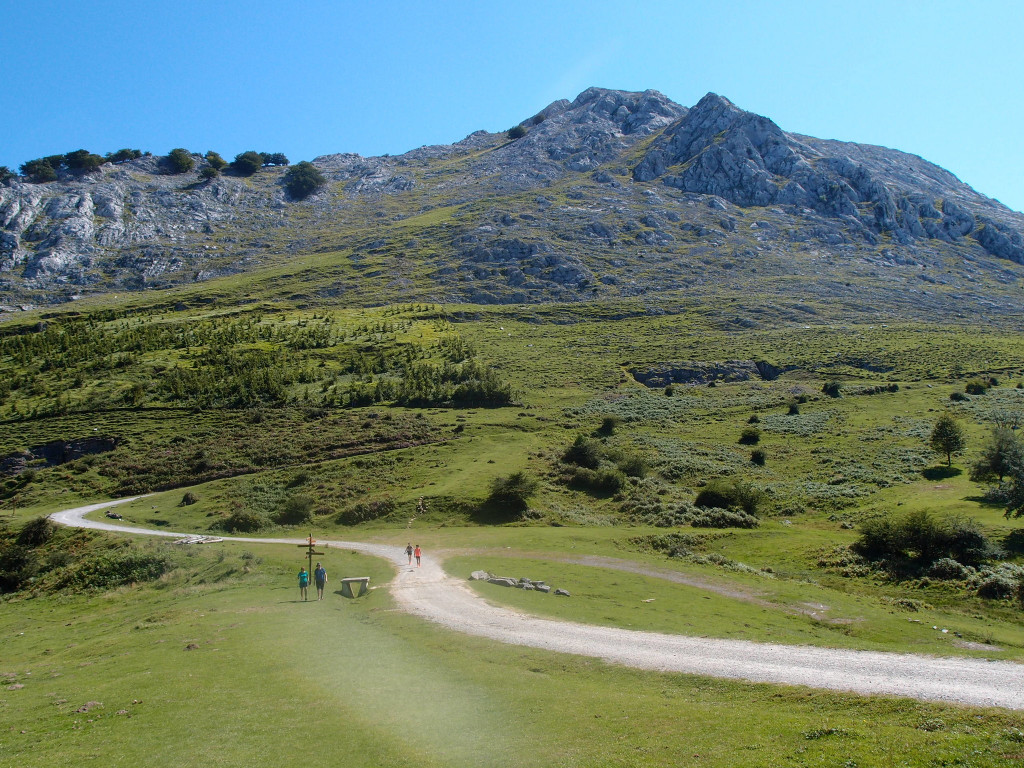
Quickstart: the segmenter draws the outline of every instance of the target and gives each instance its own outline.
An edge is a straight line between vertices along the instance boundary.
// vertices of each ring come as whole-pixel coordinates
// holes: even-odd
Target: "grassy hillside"
[[[152,492],[117,509],[127,524],[219,535],[239,531],[404,543],[413,537],[459,577],[475,569],[548,580],[574,593],[567,602],[487,584],[475,586],[486,599],[577,621],[671,632],[850,648],[1024,660],[1020,598],[1023,527],[968,473],[995,424],[1015,421],[1024,407],[1024,345],[1015,324],[856,323],[823,306],[817,314],[740,299],[501,307],[417,303],[360,309],[289,302],[174,304],[156,295],[151,300],[20,319],[0,326],[0,496],[9,515],[3,557],[19,554],[18,530],[39,514],[81,502]],[[38,574],[3,595],[3,761],[24,766],[97,756],[128,761],[146,752],[168,766],[194,754],[218,765],[263,760],[296,765],[311,739],[330,733],[327,765],[624,765],[933,764],[937,754],[949,764],[1003,765],[1019,759],[1024,721],[1014,715],[644,673],[451,635],[394,612],[384,589],[359,602],[294,603],[295,549],[218,544],[203,550],[137,543],[128,547],[166,563],[157,579],[56,587]],[[924,510],[940,525],[959,520],[991,545],[968,572],[940,577],[923,562],[875,564],[851,550],[865,526]],[[962,424],[968,444],[949,466],[927,444],[934,422],[945,412]],[[751,514],[698,507],[698,493],[724,485],[749,493]],[[380,562],[331,551],[331,574],[369,574],[379,586],[391,577]],[[522,507],[492,495],[494,481],[521,472],[538,485]],[[39,555],[39,574],[62,572],[109,544],[100,536],[63,559]],[[703,363],[702,378],[649,388],[637,381],[653,369],[693,369]],[[966,384],[983,378],[988,389],[968,396]],[[839,398],[823,393],[825,382],[839,382]],[[985,591],[994,582],[1011,585],[1007,594]]]

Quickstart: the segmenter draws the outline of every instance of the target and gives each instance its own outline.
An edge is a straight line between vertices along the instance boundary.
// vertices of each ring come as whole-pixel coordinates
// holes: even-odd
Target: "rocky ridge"
[[[464,303],[523,303],[724,291],[800,299],[812,312],[815,301],[838,301],[851,308],[947,314],[965,309],[1002,313],[1019,312],[1017,290],[1024,262],[1024,216],[982,196],[936,165],[900,151],[786,133],[767,118],[741,110],[724,98],[710,93],[689,109],[654,91],[636,93],[590,88],[571,102],[558,100],[521,124],[520,139],[479,130],[457,144],[419,148],[399,156],[326,155],[313,161],[330,183],[306,201],[290,201],[282,185],[283,169],[266,168],[253,177],[198,178],[204,159],[195,154],[196,172],[169,176],[156,158],[146,157],[42,185],[16,180],[0,187],[0,306],[60,302],[88,292],[159,288],[282,264],[304,254],[329,253],[336,267],[330,278],[311,273],[307,299],[345,297],[354,302],[419,299]]]

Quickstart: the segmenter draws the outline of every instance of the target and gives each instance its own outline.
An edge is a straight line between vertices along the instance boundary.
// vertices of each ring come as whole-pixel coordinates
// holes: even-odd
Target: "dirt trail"
[[[756,682],[778,683],[865,694],[883,694],[931,701],[1024,710],[1024,665],[1010,662],[757,643],[747,641],[701,638],[585,625],[536,617],[487,603],[460,580],[446,575],[438,562],[427,556],[422,567],[408,566],[403,548],[376,544],[320,540],[322,544],[359,551],[391,560],[398,572],[390,587],[398,605],[409,613],[460,632],[509,643],[586,656],[641,669],[694,674]],[[133,500],[127,498],[114,503],[95,504],[55,513],[50,517],[59,524],[138,534],[183,538],[184,534],[144,529],[85,519],[83,515]],[[304,539],[231,537],[234,542],[304,544]]]

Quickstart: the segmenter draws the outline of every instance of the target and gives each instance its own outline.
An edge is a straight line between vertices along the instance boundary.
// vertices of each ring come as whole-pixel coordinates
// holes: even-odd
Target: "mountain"
[[[713,93],[687,109],[654,90],[636,93],[590,88],[571,101],[558,100],[520,124],[515,135],[479,131],[452,145],[422,147],[399,156],[326,155],[313,161],[329,183],[305,201],[291,200],[283,187],[284,168],[266,168],[250,178],[227,175],[204,181],[198,175],[206,160],[196,154],[194,172],[168,174],[161,158],[147,156],[41,185],[16,178],[0,188],[0,305],[60,303],[92,292],[158,289],[240,273],[270,276],[260,290],[310,301],[340,298],[355,305],[414,299],[456,303],[529,303],[622,297],[734,295],[845,307],[849,311],[945,316],[966,313],[1017,314],[1024,261],[1024,216],[980,194],[940,167],[901,151],[793,134]]]

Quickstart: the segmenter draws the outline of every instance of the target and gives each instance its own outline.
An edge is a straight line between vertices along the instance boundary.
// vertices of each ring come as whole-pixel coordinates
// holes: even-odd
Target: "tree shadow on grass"
[[[960,475],[964,472],[961,468],[952,466],[937,466],[924,469],[921,473],[924,478],[928,480],[938,480],[949,479]]]
[[[983,495],[973,495],[964,497],[965,501],[973,502],[983,507],[989,508],[1000,509],[1005,508],[1005,503],[1000,501],[988,498]]]

